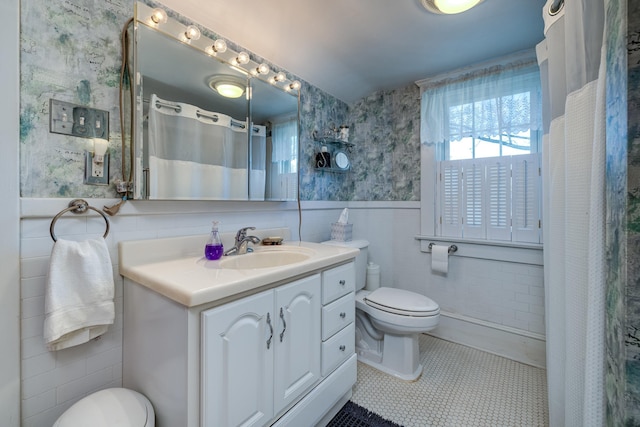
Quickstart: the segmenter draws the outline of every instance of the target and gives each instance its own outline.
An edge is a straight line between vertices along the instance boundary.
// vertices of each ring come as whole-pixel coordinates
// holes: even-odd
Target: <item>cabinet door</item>
[[[248,426],[263,426],[273,417],[273,350],[276,339],[273,308],[273,291],[268,291],[202,312],[202,351],[201,355],[202,379],[201,404],[203,427]]]
[[[320,275],[317,274],[280,287],[275,290],[277,325],[275,337],[276,342],[275,353],[274,384],[274,410],[275,414],[295,400],[312,387],[320,378],[321,329],[320,312],[321,314],[320,302],[321,296]]]

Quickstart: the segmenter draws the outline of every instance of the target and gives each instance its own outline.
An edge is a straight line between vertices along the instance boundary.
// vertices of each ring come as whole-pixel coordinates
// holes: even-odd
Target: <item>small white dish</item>
[[[350,165],[350,162],[347,156],[343,151],[340,151],[335,154],[335,163],[337,168],[344,170],[348,169]]]

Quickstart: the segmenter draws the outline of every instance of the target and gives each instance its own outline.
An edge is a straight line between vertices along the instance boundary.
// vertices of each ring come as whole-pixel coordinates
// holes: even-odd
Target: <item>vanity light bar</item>
[[[135,5],[136,20],[141,23],[157,30],[171,37],[176,38],[187,44],[221,60],[226,62],[239,71],[247,75],[257,76],[274,85],[279,85],[286,91],[300,91],[301,83],[296,80],[289,80],[284,72],[277,72],[272,70],[266,64],[254,62],[246,52],[236,52],[229,48],[224,40],[220,38],[214,40],[206,36],[202,35],[198,27],[194,25],[184,25],[174,19],[167,18],[167,13],[161,8],[153,8],[138,1]]]

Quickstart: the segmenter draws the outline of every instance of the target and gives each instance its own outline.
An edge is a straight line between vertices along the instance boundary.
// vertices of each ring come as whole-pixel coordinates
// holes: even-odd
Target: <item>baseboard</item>
[[[460,315],[445,312],[441,312],[438,326],[427,334],[432,336],[481,350],[540,368],[546,368],[546,342],[543,336],[502,326]]]

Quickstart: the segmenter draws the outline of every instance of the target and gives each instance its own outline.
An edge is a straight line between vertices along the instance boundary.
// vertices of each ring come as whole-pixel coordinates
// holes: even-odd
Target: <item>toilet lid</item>
[[[413,292],[395,288],[381,287],[372,292],[365,297],[365,302],[371,306],[384,311],[396,314],[408,316],[432,316],[439,313],[439,307],[437,303],[423,295]]]
[[[88,425],[89,421],[92,427],[144,427],[152,424],[150,419],[153,415],[150,403],[146,397],[132,390],[121,388],[112,388],[96,392],[78,401],[61,415],[54,426],[61,427],[78,427]]]

